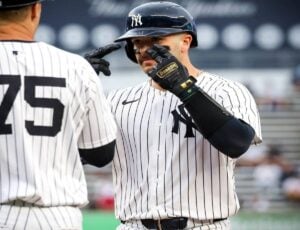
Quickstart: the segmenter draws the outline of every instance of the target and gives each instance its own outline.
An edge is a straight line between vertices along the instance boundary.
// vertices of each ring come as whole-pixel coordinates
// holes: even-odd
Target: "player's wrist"
[[[199,91],[199,89],[195,84],[196,80],[194,77],[190,76],[185,80],[186,81],[181,82],[178,86],[174,87],[174,94],[183,102],[185,102],[190,98],[197,92]]]

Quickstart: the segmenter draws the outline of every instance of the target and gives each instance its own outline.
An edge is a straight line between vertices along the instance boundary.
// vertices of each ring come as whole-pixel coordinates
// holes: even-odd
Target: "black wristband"
[[[179,85],[180,89],[176,90],[181,93],[177,94],[177,95],[182,102],[185,102],[191,97],[199,91],[199,89],[195,84],[196,80],[197,81],[194,77],[190,76],[187,80]]]

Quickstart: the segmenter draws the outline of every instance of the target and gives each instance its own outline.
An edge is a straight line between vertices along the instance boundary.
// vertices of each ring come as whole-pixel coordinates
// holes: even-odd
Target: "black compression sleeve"
[[[237,158],[247,151],[254,137],[255,133],[254,129],[249,125],[241,120],[234,118],[227,122],[220,128],[208,139],[213,146],[224,153],[232,158]]]
[[[114,156],[115,142],[116,141],[114,141],[107,144],[97,148],[91,149],[79,149],[80,156],[82,160],[83,163],[85,163],[93,165],[97,167],[102,167],[106,165],[111,162]]]
[[[193,119],[197,125],[200,131],[205,138],[209,139],[213,133],[226,123],[228,121],[234,118],[233,116],[218,104],[208,95],[201,89],[197,87],[196,92],[186,100],[184,104],[186,109],[188,110]]]
[[[202,135],[211,142],[210,143],[220,151],[229,156],[234,158],[239,156],[246,151],[249,147],[251,143],[254,136],[254,132],[253,128],[244,122],[234,117],[217,103],[208,95],[202,90],[198,88],[197,92],[185,101],[184,105],[193,119]]]

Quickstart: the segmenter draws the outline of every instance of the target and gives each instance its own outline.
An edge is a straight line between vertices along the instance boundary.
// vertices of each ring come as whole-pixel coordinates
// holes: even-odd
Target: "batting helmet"
[[[0,10],[3,9],[8,9],[17,8],[33,4],[37,2],[44,1],[42,0],[0,0]]]
[[[188,11],[181,6],[175,3],[171,2],[164,1],[162,2],[152,2],[143,4],[131,10],[128,15],[126,23],[126,30],[124,34],[115,40],[116,42],[123,41],[127,42],[125,48],[127,56],[133,61],[137,63],[136,57],[135,57],[133,49],[133,45],[130,39],[136,37],[158,37],[173,34],[184,32],[187,32],[191,34],[193,38],[192,40],[191,47],[196,47],[198,43],[197,42],[197,37],[196,26],[192,16]]]

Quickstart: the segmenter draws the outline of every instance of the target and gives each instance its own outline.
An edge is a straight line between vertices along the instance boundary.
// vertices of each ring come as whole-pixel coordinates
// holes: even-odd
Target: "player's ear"
[[[191,35],[187,33],[183,34],[181,39],[182,43],[181,48],[181,52],[187,52],[189,50],[192,40],[193,39]]]
[[[36,4],[32,4],[30,10],[31,8],[31,19],[33,20],[37,20],[39,21],[41,13],[41,3],[34,3]]]
[[[40,2],[33,4],[29,6],[29,11],[28,22],[30,26],[30,28],[33,32],[34,34],[37,29],[40,21],[42,7]]]

